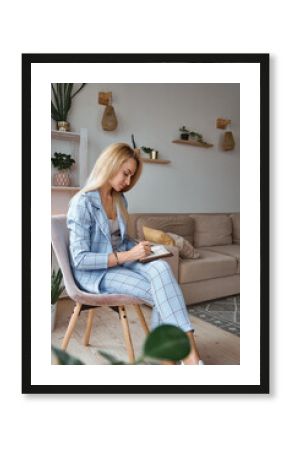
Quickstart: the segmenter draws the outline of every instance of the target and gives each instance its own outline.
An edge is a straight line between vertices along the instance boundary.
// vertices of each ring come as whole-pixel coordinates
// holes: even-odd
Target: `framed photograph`
[[[22,393],[171,394],[269,393],[269,54],[22,54],[22,284]],[[161,364],[159,356],[146,360],[146,344],[152,333],[145,337],[138,307],[124,309],[97,308],[92,330],[93,310],[81,312],[68,283],[63,286],[57,276],[59,254],[52,250],[52,217],[66,217],[70,199],[84,187],[98,157],[107,146],[122,142],[136,149],[144,164],[141,179],[126,196],[131,227],[130,236],[140,242],[140,230],[156,230],[171,238],[171,269],[185,301],[187,314],[194,328],[194,335],[204,364]],[[53,287],[57,305],[56,324],[52,323],[52,283],[52,267],[55,267]],[[151,315],[151,307],[147,305],[144,310],[146,322]],[[64,102],[69,98],[66,114],[61,104],[61,95]],[[60,350],[67,338],[65,351]],[[170,219],[175,227],[167,226]]]

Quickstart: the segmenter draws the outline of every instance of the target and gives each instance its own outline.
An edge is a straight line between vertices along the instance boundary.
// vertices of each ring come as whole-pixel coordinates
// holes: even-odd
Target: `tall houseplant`
[[[58,269],[58,271],[53,270],[51,277],[51,330],[55,329],[54,328],[56,311],[57,302],[60,296],[64,290],[64,286],[62,284],[62,280],[63,278],[62,273],[60,269]]]
[[[51,109],[51,118],[57,122],[57,126],[59,131],[69,131],[70,125],[67,120],[69,111],[71,107],[72,100],[83,88],[86,83],[82,83],[80,87],[73,93],[74,83],[52,83],[51,86],[52,90]]]

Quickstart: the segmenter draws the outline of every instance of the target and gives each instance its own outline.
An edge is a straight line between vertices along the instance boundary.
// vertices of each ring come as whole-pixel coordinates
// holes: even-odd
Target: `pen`
[[[140,240],[133,238],[130,237],[129,239],[135,243],[138,244],[141,242]],[[151,251],[151,254],[155,254],[154,253],[151,249],[150,253]]]

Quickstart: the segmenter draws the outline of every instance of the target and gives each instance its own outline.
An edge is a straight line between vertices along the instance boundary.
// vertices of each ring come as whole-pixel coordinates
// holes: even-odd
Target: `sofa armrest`
[[[172,256],[171,256],[163,258],[164,260],[168,262],[175,277],[178,283],[179,275],[179,251],[178,247],[169,245],[165,245],[165,247],[174,255]]]

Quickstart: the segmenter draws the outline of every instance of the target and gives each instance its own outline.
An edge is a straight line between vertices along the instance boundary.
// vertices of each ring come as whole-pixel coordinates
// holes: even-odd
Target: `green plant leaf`
[[[75,93],[71,95],[71,99],[75,97],[76,96],[79,91],[80,93],[81,88],[82,90],[83,88],[86,84],[87,83],[82,83],[79,89],[78,89],[74,92]]]
[[[57,274],[54,269],[51,276],[51,303],[52,305],[56,303],[58,300],[61,294],[64,290],[64,286],[61,286],[62,278],[63,278],[62,273],[60,269],[59,268]]]
[[[84,365],[84,363],[80,360],[68,354],[68,353],[53,346],[52,345],[52,349],[55,354],[57,358],[59,366],[60,365]]]
[[[189,339],[186,333],[179,328],[173,325],[164,324],[159,326],[152,331],[148,336],[145,342],[143,350],[144,355],[152,358],[169,360],[176,361],[183,359],[190,353],[190,344]]]
[[[154,149],[149,147],[143,146],[141,148],[145,153],[150,154]]]
[[[126,363],[117,359],[117,358],[110,354],[104,351],[99,350],[99,353],[113,365],[125,365]]]
[[[131,134],[131,139],[133,148],[135,149],[136,147],[136,143],[134,138],[134,134]]]
[[[68,169],[72,168],[71,167],[75,162],[75,161],[72,157],[71,159],[71,155],[63,153],[59,153],[55,152],[53,158],[51,158],[52,163],[54,167],[60,170]]]

